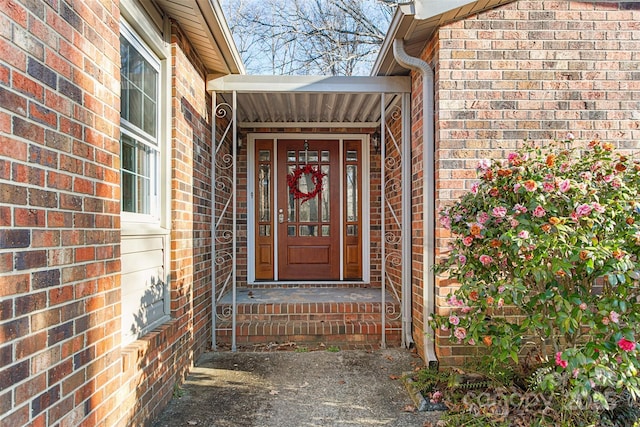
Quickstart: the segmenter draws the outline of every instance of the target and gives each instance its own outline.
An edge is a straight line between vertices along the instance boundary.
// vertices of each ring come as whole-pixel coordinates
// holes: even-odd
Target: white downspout
[[[424,348],[426,362],[431,366],[438,364],[435,349],[435,333],[428,325],[428,319],[433,315],[435,306],[435,279],[433,269],[435,258],[434,252],[435,240],[435,162],[434,119],[434,74],[429,64],[419,58],[408,55],[405,50],[403,40],[395,39],[393,43],[394,58],[402,67],[419,72],[423,79],[423,161],[424,168],[423,197],[423,247],[423,302]]]

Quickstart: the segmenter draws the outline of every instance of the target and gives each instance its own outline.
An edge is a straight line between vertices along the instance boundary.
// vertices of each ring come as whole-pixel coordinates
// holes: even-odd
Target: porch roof
[[[409,78],[404,76],[386,77],[285,76],[229,75],[208,80],[207,89],[216,93],[223,98],[224,102],[231,104],[233,92],[237,94],[237,126],[243,128],[262,128],[273,127],[277,128],[296,127],[302,128],[319,127],[363,128],[379,126],[381,117],[381,94],[389,94],[385,99],[385,109],[397,103],[400,95],[411,91],[411,83]]]

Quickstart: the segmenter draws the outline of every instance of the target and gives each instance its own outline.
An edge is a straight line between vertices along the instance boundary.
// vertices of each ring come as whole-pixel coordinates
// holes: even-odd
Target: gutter
[[[419,72],[423,79],[423,163],[424,167],[423,186],[423,204],[424,208],[423,219],[423,304],[424,348],[426,361],[430,367],[437,366],[438,362],[435,350],[435,331],[428,326],[428,320],[434,315],[435,301],[435,278],[433,270],[435,259],[435,164],[434,111],[434,74],[429,64],[419,58],[408,55],[405,50],[403,40],[396,38],[393,42],[393,51],[395,59],[402,67]]]

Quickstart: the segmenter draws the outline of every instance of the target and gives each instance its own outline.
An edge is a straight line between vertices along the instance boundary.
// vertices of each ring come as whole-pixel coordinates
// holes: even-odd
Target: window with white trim
[[[158,165],[160,156],[159,131],[159,104],[160,60],[124,25],[120,35],[121,69],[121,183],[122,211],[146,215],[159,219]]]
[[[120,145],[122,234],[121,247],[121,309],[122,343],[127,344],[139,338],[169,319],[170,307],[169,303],[168,274],[170,239],[169,231],[166,227],[167,215],[167,184],[160,178],[168,169],[167,163],[168,145],[167,120],[160,119],[165,112],[170,91],[165,87],[169,53],[160,33],[144,22],[147,17],[139,15],[131,17],[136,27],[123,20],[121,24],[120,46],[121,60],[121,132]]]

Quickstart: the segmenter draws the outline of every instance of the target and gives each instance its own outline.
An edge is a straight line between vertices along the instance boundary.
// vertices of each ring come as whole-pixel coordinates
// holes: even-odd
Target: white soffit
[[[155,0],[156,4],[171,18],[177,22],[194,47],[205,66],[209,74],[244,74],[245,70],[220,6],[217,0]]]
[[[386,109],[397,103],[400,94],[410,93],[411,83],[409,77],[338,77],[316,76],[270,76],[230,75],[208,81],[207,89],[220,95],[226,103],[230,103],[232,91],[237,94],[237,122],[239,127],[250,128],[323,127],[358,128],[374,127],[379,125],[381,113],[380,103],[382,93],[389,94],[385,99]]]

